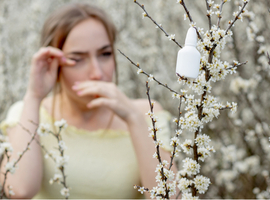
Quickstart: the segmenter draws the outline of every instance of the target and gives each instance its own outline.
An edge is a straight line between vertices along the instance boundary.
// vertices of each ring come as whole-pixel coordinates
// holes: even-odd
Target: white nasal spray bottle
[[[191,78],[196,79],[199,73],[200,63],[200,59],[201,57],[199,52],[196,48],[197,44],[197,34],[195,28],[191,27],[190,27],[187,33],[184,48],[183,48],[179,50],[177,58],[176,71],[177,74],[186,78]]]

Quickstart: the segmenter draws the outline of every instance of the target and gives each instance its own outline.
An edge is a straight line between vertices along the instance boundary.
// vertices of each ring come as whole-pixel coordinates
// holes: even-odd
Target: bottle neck
[[[195,47],[195,49],[197,45],[194,45],[189,43],[184,45],[186,46],[184,47]]]

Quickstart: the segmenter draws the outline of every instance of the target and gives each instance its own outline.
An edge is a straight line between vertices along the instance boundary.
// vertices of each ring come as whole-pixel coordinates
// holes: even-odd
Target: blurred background
[[[212,85],[212,95],[217,96],[222,103],[234,101],[238,103],[238,112],[233,116],[227,111],[222,111],[220,117],[203,128],[203,133],[210,135],[212,139],[212,144],[217,152],[202,164],[202,174],[211,178],[212,185],[204,198],[270,198],[270,182],[269,178],[270,158],[269,136],[270,106],[270,66],[265,52],[270,51],[270,15],[268,10],[270,6],[270,0],[256,0],[249,3],[242,23],[240,19],[232,29],[234,34],[227,44],[222,54],[222,60],[232,63],[234,59],[240,62],[249,61],[246,65],[239,67],[237,74],[228,75],[226,79]],[[22,99],[25,93],[28,81],[31,57],[39,48],[40,31],[45,20],[50,13],[65,4],[78,1],[70,0],[26,0],[22,1],[12,0],[0,0],[0,120],[3,120],[9,107],[15,102]],[[143,10],[131,0],[127,1],[119,0],[80,0],[102,8],[111,16],[119,32],[116,47],[122,51],[136,63],[139,62],[141,67],[147,72],[152,74],[160,81],[167,84],[172,88],[179,91],[185,87],[178,84],[175,73],[176,57],[179,47],[171,41],[147,18],[142,18]],[[150,16],[170,34],[175,34],[175,39],[183,46],[185,37],[190,21],[184,19],[184,8],[174,0],[138,0],[144,5]],[[120,89],[131,98],[146,98],[145,82],[147,77],[136,73],[137,69],[129,63],[129,61],[117,52],[119,84]],[[151,98],[160,102],[165,109],[171,112],[173,116],[177,115],[178,99],[173,99],[170,92],[151,81],[150,88]],[[196,26],[208,30],[208,20],[206,16],[206,8],[205,1],[197,0],[185,1]],[[227,29],[228,20],[233,19],[233,12],[238,11],[239,1],[234,0],[225,4],[222,14],[221,28]],[[179,157],[179,169],[183,168],[181,160],[185,155]],[[193,137],[184,133],[181,139],[182,143],[186,137]],[[216,24],[217,18],[213,17],[213,24]],[[172,135],[174,132],[174,126],[172,126]],[[214,2],[220,4],[220,0]]]

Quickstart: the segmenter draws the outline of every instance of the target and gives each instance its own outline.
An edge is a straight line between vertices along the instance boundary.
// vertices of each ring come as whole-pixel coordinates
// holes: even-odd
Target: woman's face
[[[71,30],[66,40],[62,49],[66,57],[77,62],[74,66],[70,67],[66,66],[61,67],[60,74],[60,83],[62,88],[68,95],[68,96],[72,95],[74,98],[75,92],[71,88],[75,82],[92,81],[100,81],[111,82],[112,80],[115,69],[115,64],[112,46],[109,40],[108,35],[105,28],[102,23],[95,19],[89,17],[89,19],[82,21]]]

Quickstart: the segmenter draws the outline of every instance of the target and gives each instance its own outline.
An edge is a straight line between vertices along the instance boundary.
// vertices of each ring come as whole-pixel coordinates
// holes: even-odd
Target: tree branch
[[[211,19],[211,15],[208,13],[207,15],[209,23],[209,29],[210,31],[212,26]],[[210,11],[210,7],[208,1],[209,0],[205,0],[206,4],[207,10]]]
[[[234,22],[229,22],[229,26],[227,28],[225,32],[225,34],[226,36],[228,32],[234,24],[239,18],[239,17],[244,11],[244,9],[248,3],[248,1],[244,3],[242,7],[239,11],[237,15],[233,21]]]
[[[134,0],[134,4],[135,2],[145,13],[145,17],[148,17],[160,30],[164,33],[166,37],[169,37],[169,34],[165,31],[163,27],[156,22],[148,13],[145,8],[143,4],[142,5],[138,2],[135,0]],[[174,39],[174,38],[170,39],[181,48],[183,47]]]
[[[147,76],[148,77],[150,77],[150,74],[147,73],[141,69],[139,64],[138,63],[136,64],[127,56],[120,50],[118,49],[119,52],[131,62],[131,64],[138,68],[138,69],[142,71],[139,73],[141,73]],[[181,96],[179,97],[184,97],[184,95],[181,95],[179,93],[172,89],[166,84],[161,83],[161,82],[154,77],[153,76],[153,80],[159,84],[160,85],[166,88],[170,91],[178,95],[179,95]]]
[[[184,8],[187,14],[190,21],[191,22],[193,22],[194,24],[194,22],[191,16],[189,11],[186,6],[184,0],[180,0],[179,2]],[[197,27],[194,27],[196,30],[198,38],[202,41],[203,41],[203,40],[199,32],[198,33]]]

